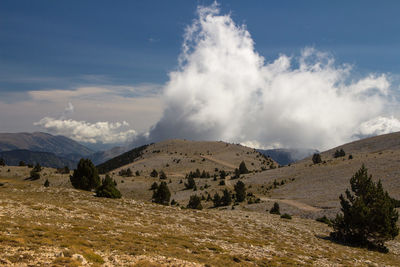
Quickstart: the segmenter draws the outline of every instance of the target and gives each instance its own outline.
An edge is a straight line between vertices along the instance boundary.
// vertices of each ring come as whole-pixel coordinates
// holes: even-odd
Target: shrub
[[[153,170],[150,174],[150,176],[155,178],[158,177],[158,173],[154,168]]]
[[[200,197],[199,197],[196,195],[192,195],[191,197],[190,195],[190,199],[189,202],[187,206],[187,208],[196,209],[200,210],[203,209],[202,204],[201,206],[201,201]]]
[[[246,190],[245,185],[242,181],[238,181],[235,185],[234,188],[236,195],[236,201],[239,202],[243,202],[245,200],[246,194]]]
[[[318,164],[322,162],[321,155],[318,153],[314,153],[312,159],[312,160],[314,164]]]
[[[50,182],[48,180],[47,178],[44,184],[44,187],[49,187],[50,186]]]
[[[278,203],[276,201],[270,211],[270,214],[275,214],[280,215],[280,208]]]
[[[140,172],[137,170],[135,173],[136,176],[140,176]]]
[[[345,193],[346,198],[342,195],[340,196],[341,212],[336,217],[333,223],[334,232],[331,233],[331,237],[339,241],[356,245],[367,247],[376,248],[382,251],[388,251],[383,242],[393,239],[398,235],[399,229],[396,224],[398,217],[393,200],[383,188],[380,179],[376,184],[372,180],[372,175],[368,176],[367,170],[363,164],[362,167],[354,174],[350,180],[351,188],[353,194],[347,189]]]
[[[249,172],[244,161],[242,161],[239,166],[239,170],[240,174],[245,174],[249,173]]]
[[[89,191],[96,188],[100,185],[100,178],[98,174],[98,170],[97,169],[91,161],[90,159],[81,159],[78,164],[76,170],[74,170],[73,174],[70,178],[71,183],[73,186],[75,188]]]
[[[168,187],[166,182],[162,181],[164,182],[161,182],[157,190],[154,191],[153,196],[152,198],[154,202],[159,204],[168,205],[169,203],[171,194]]]
[[[285,213],[281,215],[281,218],[286,219],[292,219],[291,215],[290,215],[286,213]]]
[[[102,182],[102,185],[97,188],[96,191],[96,195],[97,197],[116,198],[121,198],[121,194],[119,190],[116,187],[116,182],[108,175],[106,175]]]

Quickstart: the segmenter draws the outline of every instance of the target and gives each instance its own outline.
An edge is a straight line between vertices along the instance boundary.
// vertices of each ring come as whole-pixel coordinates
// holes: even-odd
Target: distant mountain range
[[[0,158],[4,159],[6,164],[12,166],[18,166],[21,160],[27,164],[32,164],[34,165],[38,163],[42,166],[46,167],[61,168],[67,166],[71,169],[76,168],[76,161],[56,156],[55,154],[47,152],[41,152],[26,150],[13,150],[7,151],[0,152]]]
[[[64,136],[54,136],[50,134],[41,132],[35,132],[33,133],[0,133],[0,157],[4,158],[8,165],[17,165],[20,161],[24,161],[27,163],[39,163],[44,166],[53,167],[61,167],[66,166],[74,168],[81,157],[89,157],[96,152],[82,145],[75,141]]]

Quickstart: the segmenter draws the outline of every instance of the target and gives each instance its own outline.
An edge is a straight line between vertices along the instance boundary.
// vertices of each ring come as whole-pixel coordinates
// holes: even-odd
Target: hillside
[[[87,156],[95,152],[73,140],[63,136],[54,136],[50,134],[39,132],[34,133],[0,133],[0,151],[22,150],[26,150],[42,152],[49,152],[62,157],[76,161],[81,157]]]
[[[4,158],[6,165],[18,166],[21,160],[27,164],[32,164],[34,165],[38,163],[42,166],[46,167],[61,168],[67,165],[71,169],[76,168],[76,162],[65,158],[59,157],[52,153],[46,152],[40,152],[25,150],[13,150],[7,151],[0,152],[0,158]]]
[[[0,265],[11,266],[28,266],[32,265],[51,266],[253,266],[292,266],[296,265],[335,266],[397,266],[400,259],[400,238],[387,242],[390,252],[386,254],[337,244],[329,240],[330,227],[312,220],[295,217],[290,221],[265,212],[259,213],[228,209],[224,210],[213,209],[197,211],[158,205],[126,198],[115,200],[97,198],[91,193],[63,187],[54,187],[52,181],[48,189],[38,183],[22,180],[27,169],[22,167],[12,167],[9,173],[6,167],[0,167],[0,230]],[[42,170],[51,179],[51,169]]]
[[[243,182],[252,185],[251,191],[260,196],[262,200],[276,201],[280,202],[286,211],[306,217],[310,217],[315,218],[326,214],[331,217],[335,215],[339,210],[339,195],[343,193],[349,186],[349,180],[356,171],[364,164],[375,180],[381,179],[384,187],[393,197],[400,199],[400,170],[399,166],[400,152],[400,133],[393,133],[360,140],[337,147],[321,153],[323,163],[317,164],[313,164],[310,157],[285,167],[251,175],[247,175]],[[334,152],[341,149],[345,150],[346,156],[334,159]],[[272,184],[274,180],[280,183],[283,181],[291,181],[268,190],[268,186]],[[251,209],[260,210],[264,208],[263,204],[259,204],[251,206]],[[353,159],[349,159],[349,155],[352,155]]]

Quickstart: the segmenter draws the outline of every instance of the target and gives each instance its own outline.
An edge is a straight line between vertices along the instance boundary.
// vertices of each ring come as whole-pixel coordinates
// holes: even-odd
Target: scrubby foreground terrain
[[[291,220],[281,219],[278,215],[234,210],[221,210],[213,209],[198,211],[162,206],[125,198],[117,200],[97,198],[91,193],[63,187],[52,187],[46,188],[39,184],[11,177],[0,176],[0,218],[0,265],[11,265],[100,266],[165,266],[232,266],[236,265],[245,266],[304,265],[329,266],[334,265],[357,266],[398,266],[400,259],[400,238],[387,243],[390,252],[386,254],[336,244],[328,239],[330,228],[324,224],[311,220],[295,217]]]

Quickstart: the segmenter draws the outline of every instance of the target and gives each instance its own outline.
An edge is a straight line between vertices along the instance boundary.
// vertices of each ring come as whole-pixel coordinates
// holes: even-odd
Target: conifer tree
[[[245,174],[249,173],[249,172],[244,161],[242,161],[239,166],[239,170],[240,174]]]
[[[168,187],[166,182],[162,181],[164,182],[161,182],[157,190],[154,191],[153,197],[152,197],[154,202],[159,204],[168,205],[170,201],[171,194]]]
[[[116,198],[121,198],[121,194],[119,190],[116,187],[116,183],[108,174],[104,177],[106,178],[102,180],[102,185],[97,188],[96,191],[96,195],[97,197]]]
[[[200,210],[203,209],[202,204],[201,206],[201,201],[200,197],[199,197],[196,195],[192,195],[191,197],[190,195],[190,199],[189,202],[187,206],[187,208],[196,209]]]
[[[396,224],[399,215],[395,209],[395,204],[393,200],[383,188],[380,180],[376,184],[372,179],[372,175],[368,176],[367,168],[363,165],[352,177],[350,181],[352,193],[347,189],[344,196],[340,196],[341,209],[342,213],[338,214],[333,222],[334,231],[330,235],[337,240],[347,243],[363,246],[377,248],[386,252],[387,250],[383,243],[388,240],[393,239],[398,235],[399,229]]]
[[[246,190],[245,185],[242,181],[238,181],[235,185],[234,188],[236,195],[236,201],[239,202],[243,202],[245,200],[246,196]]]
[[[95,189],[100,185],[100,178],[98,174],[98,170],[97,169],[91,161],[90,159],[81,159],[79,162],[76,170],[74,170],[73,174],[70,178],[71,184],[72,184],[74,188],[90,191],[90,190]]]

